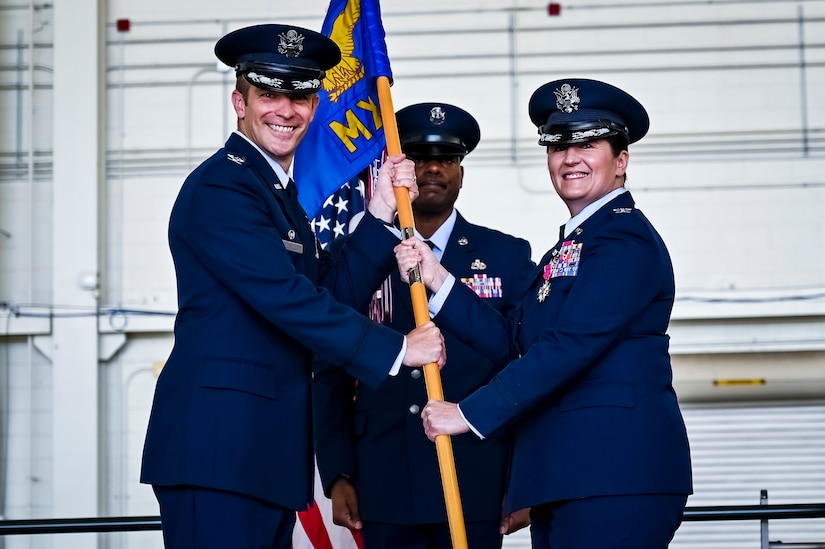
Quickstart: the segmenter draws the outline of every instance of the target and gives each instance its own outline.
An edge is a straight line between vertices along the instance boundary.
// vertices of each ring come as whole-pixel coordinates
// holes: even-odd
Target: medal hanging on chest
[[[540,303],[544,302],[551,292],[551,275],[559,258],[557,250],[553,250],[551,258],[547,265],[544,266],[543,275],[543,281],[537,292],[537,301]]]
[[[545,279],[539,288],[537,294],[537,299],[539,303],[544,302],[549,295],[551,290],[551,284],[549,279]]]

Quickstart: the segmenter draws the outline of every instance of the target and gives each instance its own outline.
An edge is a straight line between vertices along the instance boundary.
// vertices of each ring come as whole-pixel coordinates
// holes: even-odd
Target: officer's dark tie
[[[298,191],[294,181],[290,178],[285,188],[285,195],[284,205],[288,216],[296,226],[297,230],[302,223],[305,217],[298,201]]]
[[[291,177],[286,188],[287,206],[289,209],[289,214],[296,226],[296,230],[300,238],[300,241],[305,247],[304,253],[309,253],[314,255],[314,251],[315,240],[305,212],[299,202],[297,185]]]
[[[290,202],[290,206],[294,207],[299,204],[298,199],[298,192],[297,187],[293,179],[289,177],[288,183],[286,187],[287,194]]]

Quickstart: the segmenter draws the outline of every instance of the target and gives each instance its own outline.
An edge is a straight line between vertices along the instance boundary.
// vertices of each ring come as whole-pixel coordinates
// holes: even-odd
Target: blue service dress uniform
[[[175,345],[159,377],[144,447],[141,482],[161,486],[189,485],[242,494],[289,509],[302,510],[312,501],[313,466],[310,389],[312,351],[326,355],[366,385],[376,386],[386,377],[402,346],[403,335],[375,323],[332,297],[340,294],[353,304],[366,305],[373,290],[396,264],[391,247],[399,240],[367,212],[345,253],[336,262],[317,248],[303,210],[296,207],[262,155],[240,135],[234,133],[220,150],[193,171],[182,186],[170,217],[169,242],[177,273],[179,310],[174,327]]]
[[[465,417],[482,435],[489,436],[514,423],[517,429],[508,499],[514,508],[609,495],[664,494],[688,495],[692,490],[688,438],[672,384],[667,330],[675,289],[671,259],[659,235],[636,206],[629,191],[610,200],[542,258],[516,314],[509,319],[497,314],[457,282],[434,320],[443,330],[458,334],[465,343],[497,361],[513,360],[485,386],[458,402]]]
[[[313,385],[315,414],[316,454],[320,474],[326,493],[339,476],[348,476],[357,490],[362,521],[400,525],[446,523],[447,517],[435,446],[424,434],[420,414],[427,400],[422,368],[407,369],[376,387],[357,384],[343,372],[329,367],[316,372]],[[530,247],[527,241],[494,230],[468,223],[459,213],[441,261],[450,271],[463,278],[500,277],[501,297],[488,297],[478,301],[504,313],[512,311],[518,303],[535,265],[530,258]],[[483,442],[471,433],[453,437],[452,444],[465,521],[500,521],[512,443],[512,433],[503,430]],[[447,400],[460,400],[489,381],[504,363],[464,343],[451,333],[444,332],[448,362],[441,372],[443,389]],[[415,326],[409,288],[401,280],[396,269],[391,276],[392,298],[392,319],[389,326],[404,333]]]

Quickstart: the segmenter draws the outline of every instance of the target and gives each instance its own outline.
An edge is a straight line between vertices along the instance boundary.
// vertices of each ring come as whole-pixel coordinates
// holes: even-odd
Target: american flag
[[[371,193],[373,177],[371,172],[378,167],[379,160],[376,160],[371,167],[345,183],[327,198],[316,215],[311,221],[311,225],[322,248],[326,250],[333,239],[350,234],[363,216]]]
[[[371,165],[357,176],[343,185],[325,200],[321,209],[311,221],[311,225],[322,248],[326,250],[334,239],[350,234],[363,216],[373,192],[378,170],[385,157],[383,154],[382,158],[374,160]],[[373,295],[367,314],[373,320],[379,323],[384,323],[392,319],[391,278],[387,278]]]
[[[298,512],[298,519],[294,528],[292,541],[293,549],[364,549],[359,532],[354,533],[346,528],[333,524],[332,519],[331,501],[324,497],[320,479],[316,467],[315,482],[315,501],[313,506],[302,512]]]

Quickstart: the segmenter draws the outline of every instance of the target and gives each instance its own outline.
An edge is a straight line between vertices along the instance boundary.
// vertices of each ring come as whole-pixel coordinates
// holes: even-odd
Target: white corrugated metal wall
[[[694,460],[695,494],[689,500],[689,505],[755,505],[759,503],[760,490],[767,490],[769,503],[777,504],[822,502],[825,491],[825,405],[822,401],[814,403],[761,403],[736,406],[720,405],[685,405],[684,410]],[[672,547],[681,549],[696,548],[742,549],[758,547],[759,525],[756,521],[737,523],[684,523]],[[816,541],[825,543],[825,519],[777,520],[770,523],[770,540],[789,542]]]

